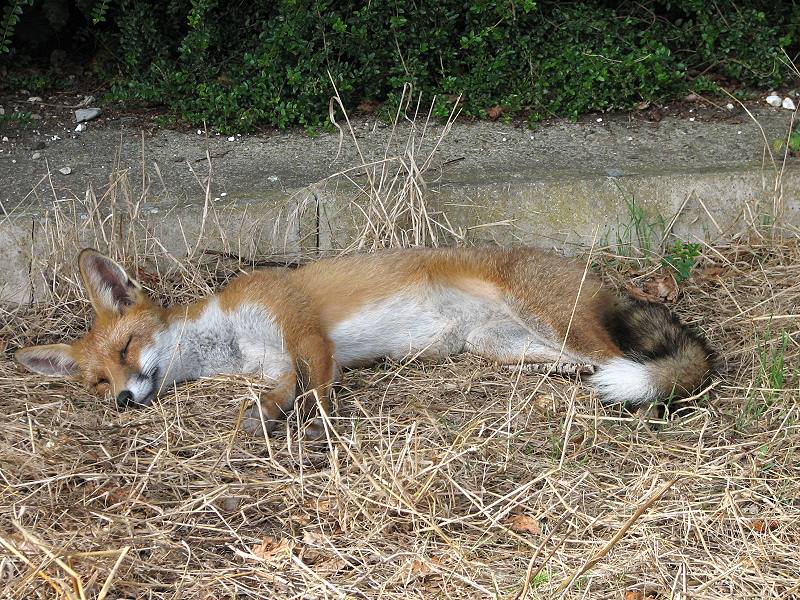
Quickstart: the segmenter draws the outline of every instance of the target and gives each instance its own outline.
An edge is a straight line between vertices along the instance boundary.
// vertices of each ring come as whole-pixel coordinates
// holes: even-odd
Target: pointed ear
[[[72,347],[67,344],[53,344],[49,345],[34,346],[21,349],[16,352],[15,357],[18,362],[29,370],[41,374],[53,377],[74,377],[80,375],[80,369],[72,354]]]
[[[140,284],[128,276],[124,269],[113,260],[92,249],[86,248],[79,254],[79,266],[83,282],[95,311],[101,313],[121,314],[132,305],[147,300]]]

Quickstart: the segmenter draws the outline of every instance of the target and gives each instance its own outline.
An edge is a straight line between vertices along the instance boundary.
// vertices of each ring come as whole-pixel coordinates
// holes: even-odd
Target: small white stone
[[[737,132],[737,135],[741,135],[742,133],[741,129],[740,131],[739,129]]]
[[[30,96],[27,101],[30,103],[39,103],[43,102],[43,99],[41,97],[37,96]]]
[[[32,155],[32,159],[34,160],[38,160],[41,156],[42,155],[38,152],[34,152]]]
[[[734,106],[732,103],[728,103],[727,105],[726,103],[726,109],[730,111],[734,110]]]
[[[689,120],[690,122],[694,122],[695,121],[695,117],[690,117]]]
[[[227,192],[223,192],[219,195],[221,195],[221,197],[223,197],[227,196]]]
[[[16,162],[16,159],[12,159],[11,163],[12,162],[14,164],[16,164],[17,160]]]
[[[8,142],[9,140],[10,139],[6,136],[5,135],[2,139],[3,142]]]
[[[787,97],[783,99],[782,104],[781,103],[782,108],[789,110],[795,110],[796,106],[792,99],[788,97]]]
[[[67,175],[71,174],[72,170],[69,166],[66,166],[59,169],[59,172],[63,174],[63,175]]]
[[[771,106],[776,107],[780,107],[782,103],[782,99],[778,96],[773,94],[770,95],[766,97],[766,102]]]
[[[58,135],[54,135],[51,137],[51,141],[56,141],[61,139]]]
[[[197,135],[202,135],[202,130],[197,130]]]
[[[273,175],[272,175],[268,177],[268,179],[270,182],[274,182],[278,181],[279,178],[277,176]]]
[[[502,139],[503,142],[506,142],[507,140],[506,136],[505,138],[504,136]]]
[[[216,201],[215,202],[220,200],[220,197],[216,197],[212,199],[214,200],[212,201]]]
[[[602,122],[602,118],[598,118],[597,117],[596,122],[600,123]]]
[[[632,136],[628,136],[627,139],[628,142],[633,141],[633,137]]]
[[[227,138],[227,141],[231,142],[235,141],[235,137],[233,136],[231,136]]]
[[[80,123],[75,127],[75,131],[78,132],[82,132],[86,130],[87,129],[87,125],[84,123]]]

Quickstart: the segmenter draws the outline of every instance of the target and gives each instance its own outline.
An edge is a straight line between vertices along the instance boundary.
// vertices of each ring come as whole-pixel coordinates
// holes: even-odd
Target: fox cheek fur
[[[98,391],[111,390],[121,406],[147,404],[164,388],[178,382],[221,374],[253,374],[275,383],[252,410],[246,428],[257,429],[263,421],[273,422],[294,407],[298,384],[307,391],[314,390],[323,410],[328,410],[328,393],[339,369],[372,363],[383,356],[439,358],[468,351],[502,364],[531,363],[574,363],[592,365],[596,372],[587,379],[603,401],[633,405],[691,395],[706,382],[712,371],[713,355],[704,338],[686,327],[665,307],[622,298],[603,288],[596,277],[584,274],[585,265],[530,248],[509,249],[455,249],[391,251],[316,261],[293,271],[276,269],[240,276],[219,294],[167,310],[153,303],[116,262],[88,248],[79,255],[80,273],[97,316],[90,332],[78,342],[26,348],[17,352],[17,360],[32,371],[59,377],[79,377]]]

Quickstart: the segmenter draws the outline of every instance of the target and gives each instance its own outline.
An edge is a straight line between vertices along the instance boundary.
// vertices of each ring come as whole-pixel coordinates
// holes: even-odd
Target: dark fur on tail
[[[709,379],[714,369],[715,356],[706,339],[701,335],[685,325],[664,305],[626,298],[620,300],[619,304],[606,315],[605,325],[612,338],[628,359],[647,366],[647,371],[650,382],[662,400],[689,396],[697,392]]]

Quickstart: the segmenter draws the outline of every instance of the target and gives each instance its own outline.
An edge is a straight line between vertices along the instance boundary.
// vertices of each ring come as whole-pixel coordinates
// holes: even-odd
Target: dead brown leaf
[[[537,535],[541,533],[541,526],[539,522],[536,518],[522,514],[510,516],[506,522],[506,523],[511,530],[517,533],[530,533],[534,535]]]
[[[251,548],[251,553],[257,557],[264,560],[269,560],[281,555],[287,555],[291,552],[293,545],[289,540],[284,538],[278,539],[271,536],[267,536],[263,538],[261,543],[256,545]]]
[[[677,299],[679,291],[675,278],[670,274],[659,277],[655,277],[645,282],[644,288],[645,292],[658,298],[662,301],[672,302]]]
[[[535,408],[542,413],[548,415],[555,412],[555,401],[552,394],[537,394],[534,398],[532,403]]]
[[[670,274],[665,275],[650,277],[643,282],[640,287],[632,282],[625,283],[625,289],[628,294],[635,299],[655,303],[674,302],[677,298],[679,293],[679,289],[674,277]]]
[[[698,283],[717,283],[724,271],[723,267],[716,265],[711,265],[693,270],[692,275],[693,280]]]
[[[641,288],[639,288],[635,283],[628,281],[630,282],[626,282],[624,288],[627,294],[636,300],[646,301],[650,301],[648,297]]]
[[[780,522],[775,520],[756,519],[750,522],[749,525],[750,528],[757,533],[764,533],[775,530],[780,527]]]
[[[657,107],[651,107],[646,114],[647,119],[653,122],[659,123],[663,119],[663,115],[661,110]]]
[[[624,595],[625,600],[657,600],[657,596],[655,592],[650,591],[634,590],[627,590]]]
[[[380,106],[380,102],[373,100],[363,100],[357,105],[357,110],[361,112],[366,114],[370,114],[374,113],[376,109]]]
[[[440,566],[441,562],[435,558],[430,557],[425,561],[414,559],[406,567],[408,577],[423,579],[429,576],[437,574],[436,567]]]
[[[502,106],[497,105],[490,108],[486,110],[487,117],[491,120],[496,120],[504,114],[505,110]]]

